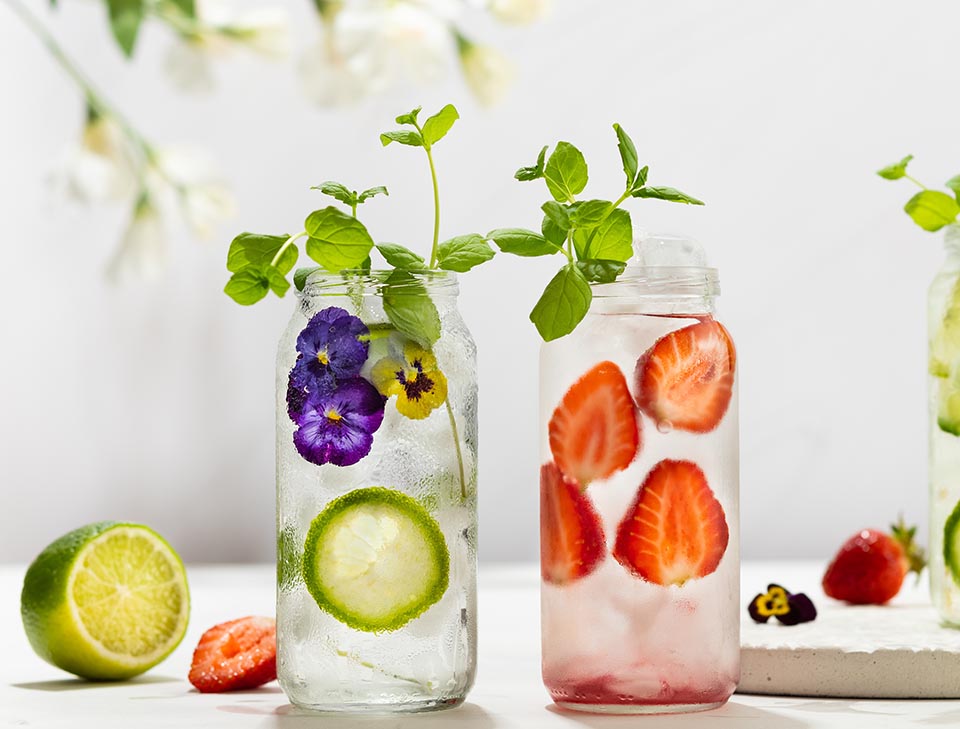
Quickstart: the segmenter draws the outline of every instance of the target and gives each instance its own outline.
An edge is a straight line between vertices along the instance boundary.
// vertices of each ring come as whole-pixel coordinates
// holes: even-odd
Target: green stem
[[[454,413],[448,396],[445,402],[447,411],[449,418],[458,461],[460,483],[461,485],[461,498],[465,501],[467,497],[467,491],[464,464],[459,435]]]
[[[297,240],[308,235],[307,231],[300,231],[302,232],[289,237],[282,245],[271,261],[269,266],[275,267],[280,260],[284,252]]]
[[[423,144],[428,160],[431,175],[434,203],[434,220],[433,239],[429,266],[431,269],[436,268],[439,237],[440,215],[440,205],[438,183],[435,166],[432,154],[432,149],[429,143],[423,139]],[[415,127],[423,138],[423,131],[418,122],[414,121]]]
[[[905,173],[904,175],[905,179],[909,180],[918,186],[923,190],[929,189],[922,183],[911,175]]]
[[[357,217],[356,213],[357,209],[357,203],[356,201],[351,204],[351,209],[352,217],[355,218]]]

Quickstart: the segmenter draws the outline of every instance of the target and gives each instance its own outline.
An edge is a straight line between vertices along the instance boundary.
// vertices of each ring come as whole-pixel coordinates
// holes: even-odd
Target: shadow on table
[[[492,729],[494,721],[486,711],[477,705],[468,702],[454,709],[425,713],[393,714],[347,715],[313,712],[301,709],[288,704],[274,709],[268,709],[247,705],[224,705],[217,707],[220,711],[239,714],[253,714],[269,717],[267,725],[279,729],[314,729],[321,724],[326,729],[414,729],[435,727],[441,729],[455,722],[459,729]]]
[[[731,729],[743,727],[754,727],[760,729],[804,729],[813,725],[769,710],[745,705],[732,701],[719,708],[707,711],[682,714],[620,715],[604,715],[564,710],[552,704],[546,706],[546,710],[552,713],[561,715],[571,722],[593,729],[613,729],[617,727],[629,727],[636,729],[641,722],[644,729],[677,729],[709,726],[724,727]]]
[[[27,690],[52,692],[75,691],[90,689],[101,689],[115,687],[128,687],[132,685],[138,685],[179,682],[179,678],[152,675],[148,676],[145,675],[118,681],[94,681],[78,678],[67,678],[54,680],[18,683],[10,684],[11,687]]]

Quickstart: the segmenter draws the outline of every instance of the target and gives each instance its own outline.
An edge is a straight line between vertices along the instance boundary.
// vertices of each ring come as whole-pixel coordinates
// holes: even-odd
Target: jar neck
[[[591,311],[595,313],[627,313],[688,316],[714,313],[716,297],[720,294],[718,275],[716,269],[701,267],[648,266],[629,266],[616,281],[608,284],[594,284],[592,288],[594,296]]]
[[[316,271],[308,277],[299,297],[305,300],[317,300],[327,297],[340,297],[363,298],[368,297],[383,298],[386,294],[394,297],[426,295],[436,302],[455,302],[459,293],[459,286],[456,274],[444,271],[432,271],[372,270],[368,271],[345,271],[338,273]]]

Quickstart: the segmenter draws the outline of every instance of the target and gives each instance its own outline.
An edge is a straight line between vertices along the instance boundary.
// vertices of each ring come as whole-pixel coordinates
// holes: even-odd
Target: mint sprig
[[[904,206],[905,212],[925,231],[936,232],[946,226],[960,222],[960,174],[945,182],[945,187],[953,194],[931,189],[907,172],[908,165],[914,159],[913,155],[908,155],[902,159],[877,171],[880,177],[892,181],[906,179],[922,189],[910,198]]]
[[[703,206],[703,201],[674,188],[647,186],[649,167],[641,166],[634,142],[619,124],[613,124],[625,178],[624,190],[616,200],[592,199],[578,200],[577,196],[585,190],[589,178],[588,167],[582,152],[569,142],[559,141],[547,159],[547,146],[541,150],[534,165],[522,167],[515,174],[516,179],[524,182],[543,178],[552,199],[540,206],[543,213],[540,233],[522,228],[504,228],[491,231],[487,235],[502,252],[525,257],[561,254],[566,258],[565,264],[549,283],[529,316],[544,341],[552,341],[572,332],[588,312],[592,299],[591,283],[612,283],[622,274],[633,251],[633,231],[630,213],[619,206],[629,198],[647,198]]]

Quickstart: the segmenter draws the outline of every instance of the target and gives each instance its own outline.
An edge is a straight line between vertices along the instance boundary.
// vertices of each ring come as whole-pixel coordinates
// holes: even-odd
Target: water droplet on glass
[[[658,422],[657,427],[658,431],[665,434],[670,432],[673,430],[673,426],[671,422],[666,420]]]

